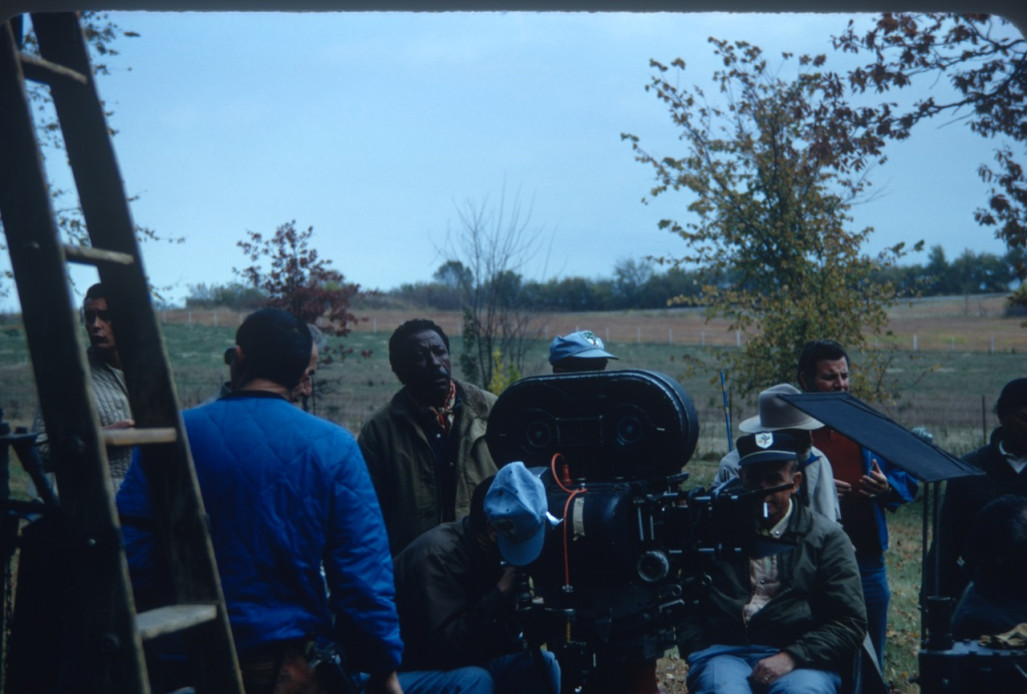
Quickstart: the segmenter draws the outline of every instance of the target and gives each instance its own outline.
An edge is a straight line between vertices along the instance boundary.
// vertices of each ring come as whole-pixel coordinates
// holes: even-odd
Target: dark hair
[[[89,287],[86,291],[83,302],[90,300],[107,299],[107,293],[103,284],[101,283],[95,283]]]
[[[996,403],[995,408],[995,412],[1000,418],[1014,410],[1019,408],[1027,404],[1027,378],[1018,378],[1009,382],[1004,386]]]
[[[803,347],[799,356],[797,376],[799,384],[804,388],[811,384],[816,375],[817,363],[824,360],[835,361],[844,358],[849,365],[849,358],[843,346],[834,340],[820,339],[807,342]]]
[[[405,365],[402,361],[407,357],[403,350],[404,344],[408,338],[414,334],[430,330],[435,332],[440,336],[448,351],[450,347],[449,339],[441,327],[434,322],[428,319],[417,318],[406,321],[394,331],[389,340],[389,360],[392,371],[398,375],[402,372]]]
[[[280,309],[266,308],[250,314],[238,329],[236,335],[236,343],[242,350],[243,357],[240,383],[244,384],[256,378],[265,378],[290,390],[296,386],[309,364],[312,347],[312,336],[306,324],[289,313]]]
[[[469,514],[469,521],[472,531],[476,533],[483,533],[486,531],[488,522],[484,507],[485,497],[495,478],[495,474],[484,479],[476,486],[472,495]]]

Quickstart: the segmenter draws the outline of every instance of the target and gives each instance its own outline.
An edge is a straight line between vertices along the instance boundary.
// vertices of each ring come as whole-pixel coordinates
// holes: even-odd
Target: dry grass
[[[920,299],[895,305],[889,310],[891,336],[878,342],[880,346],[895,346],[902,350],[914,350],[914,340],[919,351],[998,352],[1025,351],[1027,345],[1020,318],[1005,318],[1006,300],[1004,294],[966,297],[943,297]],[[674,308],[660,310],[565,313],[541,313],[536,316],[539,338],[544,340],[579,329],[591,329],[606,341],[619,345],[635,343],[669,344],[683,346],[730,346],[746,340],[746,334],[732,332],[724,320],[706,321],[701,308]],[[387,335],[403,321],[416,317],[426,317],[436,321],[452,336],[459,335],[461,320],[460,312],[441,312],[416,309],[379,308],[370,306],[355,309],[360,320],[352,327],[355,333],[383,333]],[[243,312],[226,309],[162,311],[159,315],[166,325],[202,325],[235,328],[245,316]]]
[[[879,406],[903,426],[927,425],[940,446],[959,456],[981,444],[982,436],[996,424],[989,409],[1003,383],[1027,372],[1027,333],[1018,319],[1002,317],[1002,297],[926,300],[893,308],[890,339],[880,347],[895,347],[889,373],[897,400]],[[697,309],[589,314],[539,315],[540,336],[531,351],[525,375],[547,372],[546,357],[549,337],[581,328],[593,329],[621,359],[619,367],[655,369],[679,378],[695,402],[701,427],[696,456],[689,464],[693,485],[707,484],[727,443],[721,391],[709,374],[685,376],[682,355],[709,361],[714,346],[733,346],[737,337],[722,324],[706,323]],[[453,336],[453,353],[460,352],[460,317],[457,313],[429,314],[420,311],[370,310],[343,343],[354,351],[346,359],[318,368],[316,412],[356,432],[372,411],[386,402],[398,386],[387,362],[387,337],[398,324],[411,317],[431,317]],[[888,559],[892,599],[885,675],[898,693],[913,693],[919,688],[907,681],[915,673],[920,624],[917,596],[920,582],[921,506],[917,501],[890,517],[892,544]],[[227,371],[219,360],[224,347],[230,345],[241,314],[223,310],[219,312],[167,312],[164,333],[182,405],[191,406],[214,394]],[[0,323],[0,406],[13,424],[30,424],[36,401],[31,370],[20,323]],[[672,654],[658,664],[662,686],[670,694],[684,693],[684,665]],[[736,399],[730,404],[733,423],[755,413],[754,402]],[[918,351],[913,353],[914,335]]]

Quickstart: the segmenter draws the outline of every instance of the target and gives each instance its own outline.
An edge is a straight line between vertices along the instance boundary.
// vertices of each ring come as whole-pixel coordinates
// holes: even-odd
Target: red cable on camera
[[[556,463],[565,457],[560,453],[555,453],[551,459],[550,468],[554,481],[560,489],[569,495],[565,502],[561,521],[563,525],[563,557],[565,581],[564,590],[570,590],[569,567],[569,553],[568,520],[570,504],[577,495],[584,494],[587,490],[583,487],[576,489],[570,489],[571,480],[569,474],[569,466],[563,465],[559,475],[556,469]]]

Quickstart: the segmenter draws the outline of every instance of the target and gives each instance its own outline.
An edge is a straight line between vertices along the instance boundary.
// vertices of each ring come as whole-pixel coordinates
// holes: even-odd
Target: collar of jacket
[[[457,413],[459,417],[459,407],[464,406],[470,409],[479,419],[487,419],[490,409],[490,405],[484,396],[483,391],[472,385],[453,379],[457,392]],[[420,411],[414,404],[412,398],[409,397],[404,388],[399,390],[393,397],[393,404],[401,408],[406,412],[413,415]]]

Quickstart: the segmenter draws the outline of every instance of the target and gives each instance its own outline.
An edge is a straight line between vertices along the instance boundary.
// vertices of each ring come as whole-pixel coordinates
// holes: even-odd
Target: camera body
[[[653,660],[675,645],[677,628],[703,595],[703,557],[740,550],[745,534],[738,522],[742,496],[733,490],[684,490],[688,474],[683,469],[694,452],[699,430],[695,407],[685,390],[671,377],[651,371],[624,370],[531,377],[514,383],[499,397],[490,414],[486,440],[497,466],[519,460],[538,474],[546,487],[550,514],[563,521],[548,532],[540,558],[524,569],[532,587],[530,598],[519,601],[519,614],[527,639],[556,651],[567,678],[584,680],[597,667],[618,662]]]

